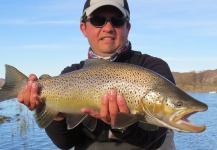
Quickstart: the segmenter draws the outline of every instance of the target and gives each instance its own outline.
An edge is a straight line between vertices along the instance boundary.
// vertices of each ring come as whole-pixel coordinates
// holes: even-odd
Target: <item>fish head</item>
[[[144,113],[149,117],[147,117],[148,122],[157,125],[179,131],[184,132],[202,132],[206,129],[206,125],[199,126],[193,123],[189,120],[188,119],[191,115],[208,109],[208,106],[204,103],[197,100],[186,93],[174,85],[170,83],[170,84],[159,86],[156,88],[149,91],[144,97],[142,102],[143,104],[143,109]]]

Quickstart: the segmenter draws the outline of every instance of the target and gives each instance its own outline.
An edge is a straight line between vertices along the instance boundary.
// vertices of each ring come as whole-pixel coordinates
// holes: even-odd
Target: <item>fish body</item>
[[[99,111],[103,94],[107,92],[111,89],[115,89],[118,93],[123,94],[124,97],[130,110],[130,114],[118,113],[116,117],[114,127],[119,128],[126,127],[134,123],[139,121],[142,128],[149,130],[156,130],[160,126],[184,132],[201,132],[205,130],[206,125],[198,126],[190,122],[187,117],[196,112],[208,110],[207,105],[195,99],[187,94],[165,78],[156,73],[145,68],[129,64],[112,62],[99,59],[90,59],[85,61],[85,64],[83,68],[66,74],[54,77],[45,76],[38,80],[39,90],[39,94],[44,102],[40,108],[36,110],[35,115],[36,121],[40,127],[44,128],[49,125],[59,112],[67,114],[66,120],[68,125],[68,129],[72,129],[80,123],[82,123],[91,130],[94,130],[96,125],[96,119],[93,118],[85,114],[81,113],[81,109],[85,107]],[[5,84],[0,91],[0,101],[16,97],[21,90],[28,83],[28,78],[12,66],[6,65],[6,75]]]

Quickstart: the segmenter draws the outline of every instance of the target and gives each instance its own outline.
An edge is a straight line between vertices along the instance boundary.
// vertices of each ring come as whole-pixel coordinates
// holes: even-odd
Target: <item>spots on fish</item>
[[[84,69],[75,71],[72,73],[65,74],[57,77],[58,78],[48,78],[39,82],[43,85],[43,89],[41,95],[46,95],[49,99],[53,101],[58,102],[65,101],[63,102],[73,101],[74,105],[79,105],[79,103],[84,103],[88,102],[99,105],[101,104],[101,100],[103,95],[111,89],[115,89],[118,94],[123,94],[128,105],[132,108],[136,108],[145,95],[149,105],[155,102],[154,98],[157,95],[153,95],[154,91],[148,94],[147,92],[154,88],[159,81],[156,77],[153,77],[153,74],[148,71],[144,73],[144,69],[133,66],[126,65],[128,66],[114,63],[111,66],[107,67],[107,64],[98,65],[93,67],[88,67]]]
[[[157,98],[158,100],[161,95],[162,94],[151,90],[144,96],[144,100],[145,100],[147,104],[151,105],[156,102]]]
[[[171,107],[175,107],[175,106],[172,102],[171,100],[167,99],[166,101],[166,105]]]

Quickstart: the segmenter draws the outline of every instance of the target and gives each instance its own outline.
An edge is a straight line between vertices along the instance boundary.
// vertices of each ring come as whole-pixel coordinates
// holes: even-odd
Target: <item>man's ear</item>
[[[80,25],[80,29],[85,37],[87,36],[86,29],[86,24],[82,22]]]
[[[131,27],[131,25],[129,21],[127,24],[128,33],[130,31]]]

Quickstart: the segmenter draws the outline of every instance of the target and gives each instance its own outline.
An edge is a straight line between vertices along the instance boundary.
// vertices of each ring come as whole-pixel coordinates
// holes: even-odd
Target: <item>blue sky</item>
[[[59,74],[63,68],[72,64],[77,63],[87,58],[87,53],[89,45],[87,41],[80,32],[79,26],[79,22],[85,0],[49,0],[39,1],[21,0],[17,1],[11,0],[1,0],[0,9],[0,78],[4,78],[5,74],[4,64],[9,64],[14,66],[26,75],[33,73],[39,76],[45,73],[55,76]],[[138,50],[151,55],[164,59],[169,65],[172,71],[186,72],[187,71],[201,71],[211,69],[217,69],[217,0],[128,0],[131,12],[131,22],[132,26],[129,37],[134,50]]]

